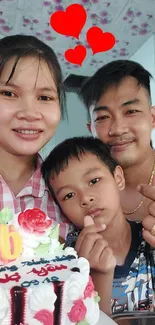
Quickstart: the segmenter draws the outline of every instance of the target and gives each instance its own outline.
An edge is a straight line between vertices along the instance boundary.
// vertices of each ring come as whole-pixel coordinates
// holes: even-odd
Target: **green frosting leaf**
[[[0,212],[0,223],[2,224],[6,224],[10,221],[12,220],[13,216],[11,210],[7,207],[3,208]]]
[[[49,237],[55,239],[59,240],[59,226],[61,225],[57,224],[51,231],[49,235]]]
[[[96,302],[97,304],[100,300],[100,298],[98,294],[94,297],[95,304]]]
[[[83,321],[76,323],[76,325],[90,325],[86,319],[83,320]]]
[[[41,244],[36,248],[34,249],[35,255],[38,256],[45,256],[49,254],[49,250],[50,244]]]
[[[56,248],[54,252],[56,253],[54,254],[57,254],[63,250],[65,244],[60,244],[60,246]]]

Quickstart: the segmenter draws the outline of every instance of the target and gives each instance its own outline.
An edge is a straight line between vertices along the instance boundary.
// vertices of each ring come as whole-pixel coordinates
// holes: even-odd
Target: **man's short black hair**
[[[89,111],[90,106],[97,103],[102,95],[109,87],[114,85],[118,86],[123,79],[130,76],[135,78],[138,84],[144,87],[148,92],[151,102],[150,80],[152,76],[143,66],[136,62],[129,60],[117,60],[109,63],[100,68],[94,75],[87,80],[80,91],[80,96]]]
[[[72,158],[77,158],[79,161],[83,154],[89,153],[96,156],[100,161],[106,165],[113,175],[115,169],[118,164],[111,156],[110,147],[97,138],[89,137],[76,137],[67,139],[62,142],[55,147],[51,152],[42,165],[41,171],[46,184],[51,192],[55,200],[56,199],[50,184],[50,179],[55,177],[53,176],[58,175],[62,171],[66,169],[69,163]],[[76,174],[76,169],[75,172]]]

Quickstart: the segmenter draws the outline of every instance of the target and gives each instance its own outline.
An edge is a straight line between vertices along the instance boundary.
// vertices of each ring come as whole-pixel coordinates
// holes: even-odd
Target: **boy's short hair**
[[[89,115],[89,109],[91,105],[96,105],[100,98],[104,93],[110,86],[118,86],[123,79],[127,77],[133,77],[137,80],[137,84],[143,86],[148,92],[149,97],[151,102],[150,80],[152,76],[143,66],[136,62],[129,60],[117,60],[109,63],[103,66],[91,77],[86,81],[79,93],[81,99],[82,99],[88,110]]]
[[[74,138],[67,139],[62,142],[55,147],[51,152],[42,165],[41,171],[46,184],[50,190],[55,200],[56,199],[50,184],[50,178],[54,178],[55,175],[59,175],[60,171],[64,171],[67,167],[69,163],[70,159],[75,158],[80,159],[82,155],[89,153],[96,156],[100,161],[106,165],[113,175],[115,169],[118,164],[111,156],[110,147],[97,138],[89,137],[72,137]]]

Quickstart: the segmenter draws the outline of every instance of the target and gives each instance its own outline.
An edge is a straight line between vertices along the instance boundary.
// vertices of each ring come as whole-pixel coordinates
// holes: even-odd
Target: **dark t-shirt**
[[[154,289],[155,269],[154,264],[155,258],[154,249],[151,248],[149,244],[146,243],[142,236],[141,225],[134,222],[130,223],[132,231],[132,241],[131,246],[123,266],[116,266],[115,271],[113,283],[112,300],[112,310],[113,314],[122,312],[126,311],[130,311],[147,310],[154,311]]]
[[[116,266],[114,275],[112,297],[112,310],[113,314],[122,312],[126,311],[147,310],[154,311],[154,295],[155,287],[154,289],[155,277],[155,253],[153,249],[146,243],[142,236],[142,227],[140,223],[138,224],[135,222],[129,222],[131,227],[132,235],[132,239],[130,249],[127,255],[125,262],[123,266]],[[78,236],[81,230],[75,229],[72,233],[68,234],[66,241],[66,245],[69,246],[74,247]]]
[[[131,222],[129,222],[129,223],[131,227],[131,236],[132,240],[131,241],[131,245],[128,253],[126,257],[125,262],[123,266],[116,266],[114,276],[114,278],[120,278],[121,276],[125,276],[124,277],[128,275],[130,267],[136,257],[139,245],[140,245],[142,236],[142,228],[141,223]]]

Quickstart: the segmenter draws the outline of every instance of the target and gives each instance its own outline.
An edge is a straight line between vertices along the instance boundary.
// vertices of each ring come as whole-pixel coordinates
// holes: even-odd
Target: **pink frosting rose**
[[[94,291],[94,286],[91,276],[89,276],[89,280],[84,292],[84,299],[89,298],[87,297],[91,298]]]
[[[36,319],[41,322],[45,325],[53,324],[53,313],[51,311],[44,309],[41,310],[37,312],[36,313],[34,317]]]
[[[49,220],[46,220],[46,215],[42,210],[35,208],[33,209],[27,209],[26,211],[22,212],[18,215],[18,221],[19,225],[25,229],[27,231],[32,233],[36,233],[43,234],[50,225],[51,227],[52,222],[49,218]]]
[[[77,300],[76,302],[75,300],[73,307],[72,306],[70,313],[69,311],[68,316],[71,322],[76,323],[84,320],[87,310],[85,305],[84,304],[82,300]]]

